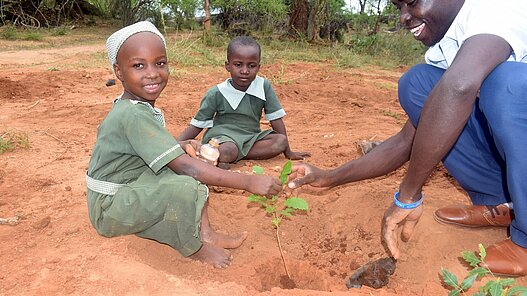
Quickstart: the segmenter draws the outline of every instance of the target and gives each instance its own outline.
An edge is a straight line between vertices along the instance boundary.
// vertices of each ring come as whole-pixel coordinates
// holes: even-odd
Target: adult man
[[[309,165],[301,164],[294,169],[302,177],[291,182],[290,186],[297,187],[306,184],[319,187],[329,187],[382,175],[394,170],[409,160],[408,172],[394,197],[394,203],[385,212],[383,224],[383,237],[394,259],[400,256],[396,234],[397,226],[402,226],[402,240],[409,239],[422,213],[422,185],[441,159],[449,172],[468,193],[474,205],[469,207],[450,207],[437,210],[435,216],[437,221],[470,227],[491,226],[510,226],[511,238],[487,248],[486,263],[492,272],[512,276],[527,275],[527,159],[524,155],[527,150],[527,63],[527,0],[506,0],[498,2],[489,0],[391,0],[400,12],[400,22],[413,33],[415,39],[430,47],[425,56],[427,64],[414,66],[399,80],[399,99],[410,119],[401,131],[361,158],[349,162],[333,170],[324,171]],[[511,221],[512,205],[516,216]]]

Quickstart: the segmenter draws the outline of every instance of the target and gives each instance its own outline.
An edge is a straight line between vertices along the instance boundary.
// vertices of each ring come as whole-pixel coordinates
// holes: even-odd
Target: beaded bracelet
[[[424,198],[424,194],[421,194],[421,198],[417,201],[413,203],[407,204],[402,202],[398,200],[399,194],[398,190],[394,195],[394,204],[398,207],[404,209],[413,209],[417,207],[422,204],[423,198]]]

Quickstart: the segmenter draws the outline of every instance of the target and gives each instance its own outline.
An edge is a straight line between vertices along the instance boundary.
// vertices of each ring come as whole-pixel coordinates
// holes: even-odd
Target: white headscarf
[[[147,21],[141,21],[123,28],[117,31],[110,36],[107,40],[106,46],[107,48],[108,56],[112,70],[114,65],[118,61],[116,60],[119,50],[123,44],[128,38],[137,33],[144,32],[150,32],[155,34],[159,36],[163,42],[166,48],[166,42],[163,36],[155,26],[151,23]]]

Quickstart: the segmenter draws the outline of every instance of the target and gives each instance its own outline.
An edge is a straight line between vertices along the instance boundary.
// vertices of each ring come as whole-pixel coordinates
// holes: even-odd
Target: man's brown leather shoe
[[[506,204],[502,204],[495,206],[482,206],[478,205],[466,206],[452,206],[441,208],[435,211],[434,216],[435,220],[442,223],[452,224],[454,225],[466,227],[486,227],[491,226],[502,227],[506,227],[510,225],[512,212]]]
[[[527,275],[527,249],[513,243],[510,238],[486,248],[486,256],[483,261],[486,263],[486,267],[495,274],[503,276],[515,277]]]

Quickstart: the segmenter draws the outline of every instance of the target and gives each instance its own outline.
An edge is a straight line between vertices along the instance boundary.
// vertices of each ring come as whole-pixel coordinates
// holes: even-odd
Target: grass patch
[[[27,133],[15,130],[10,129],[3,132],[0,136],[0,154],[11,151],[21,148],[22,149],[27,149],[30,147],[29,138]]]

